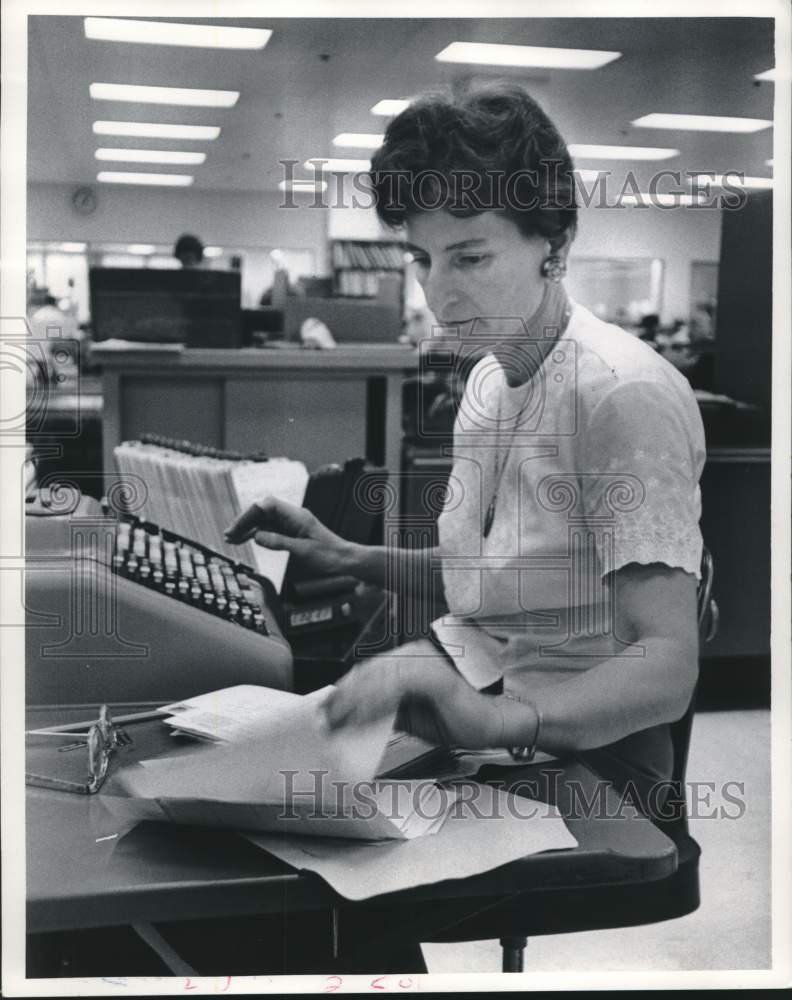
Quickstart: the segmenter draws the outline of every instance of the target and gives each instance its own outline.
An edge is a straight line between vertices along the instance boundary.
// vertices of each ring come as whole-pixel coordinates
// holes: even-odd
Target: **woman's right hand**
[[[318,575],[349,573],[354,575],[352,567],[352,554],[354,546],[337,535],[325,526],[308,510],[274,497],[268,496],[252,505],[238,517],[225,533],[226,540],[232,544],[240,544],[251,539],[261,546],[275,550],[288,551],[299,560],[302,567]]]

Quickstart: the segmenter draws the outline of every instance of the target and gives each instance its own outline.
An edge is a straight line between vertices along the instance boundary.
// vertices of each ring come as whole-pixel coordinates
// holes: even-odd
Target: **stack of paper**
[[[277,590],[281,588],[288,559],[288,552],[276,552],[257,545],[252,541],[238,547],[226,543],[224,533],[236,517],[256,501],[273,496],[297,505],[302,505],[309,476],[305,464],[284,458],[272,458],[264,460],[243,460],[202,453],[191,445],[188,451],[146,442],[133,441],[122,443],[113,450],[119,473],[137,477],[146,485],[145,502],[138,516],[189,539],[198,540],[208,547],[235,560],[249,563],[260,574],[270,579]]]
[[[164,706],[160,711],[171,715],[163,721],[173,729],[174,734],[183,734],[215,742],[232,742],[266,735],[272,719],[278,717],[282,711],[323,699],[331,689],[327,687],[310,695],[302,696],[289,692],[256,685],[238,685],[190,698]]]
[[[123,818],[169,820],[173,822],[373,840],[410,838],[438,832],[456,796],[432,781],[390,782],[373,781],[393,728],[392,716],[366,725],[330,730],[322,705],[329,687],[305,697],[253,686],[240,686],[165,707],[174,714],[166,721],[176,731],[219,741],[216,746],[198,747],[194,753],[151,760],[122,770],[111,784],[106,802],[113,812]]]

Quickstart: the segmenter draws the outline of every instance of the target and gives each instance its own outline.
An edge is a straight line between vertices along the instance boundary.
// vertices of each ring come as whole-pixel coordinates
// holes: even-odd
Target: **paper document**
[[[364,725],[331,730],[321,705],[331,688],[300,696],[253,686],[239,686],[164,707],[175,714],[167,721],[175,730],[193,732],[219,742],[178,757],[157,758],[125,768],[110,782],[104,802],[119,818],[159,819],[182,823],[365,839],[409,839],[438,831],[455,795],[432,781],[373,782],[392,732],[393,716]]]
[[[132,341],[119,338],[109,338],[102,341],[95,342],[92,346],[92,352],[99,353],[106,351],[137,351],[157,353],[182,353],[187,345],[181,342],[156,342]]]
[[[489,786],[470,784],[459,790],[442,826],[435,836],[375,844],[317,838],[286,838],[268,833],[245,833],[248,840],[296,868],[317,873],[338,893],[352,901],[446,880],[467,878],[542,851],[574,848],[577,842],[554,807],[510,794]]]
[[[177,731],[209,740],[230,742],[241,739],[267,735],[273,718],[302,704],[319,703],[331,689],[329,686],[305,696],[257,685],[238,685],[190,698],[165,706],[160,710],[171,715],[163,721]]]
[[[233,466],[229,472],[239,513],[243,512],[254,503],[271,494],[276,497],[297,506],[302,506],[309,477],[306,465],[283,458],[273,458],[264,463],[240,463]],[[251,542],[246,545],[248,556],[257,572],[271,580],[277,592],[281,590],[290,554],[286,551],[275,551]]]

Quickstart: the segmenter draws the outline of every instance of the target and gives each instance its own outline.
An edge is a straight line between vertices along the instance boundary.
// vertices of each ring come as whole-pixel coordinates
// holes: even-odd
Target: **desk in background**
[[[364,456],[396,473],[401,466],[402,384],[404,376],[417,370],[418,358],[413,349],[400,345],[358,345],[317,352],[298,348],[222,350],[188,350],[176,355],[156,355],[133,350],[109,351],[96,344],[91,358],[102,366],[104,398],[104,471],[114,470],[113,449],[119,442],[150,432],[241,452],[262,451],[303,461],[310,471],[327,462],[342,462],[349,457]]]

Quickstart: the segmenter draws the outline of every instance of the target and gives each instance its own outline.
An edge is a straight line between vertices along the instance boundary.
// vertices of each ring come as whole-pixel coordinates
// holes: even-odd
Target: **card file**
[[[259,575],[269,578],[278,592],[281,588],[288,560],[288,553],[266,549],[251,541],[233,546],[225,542],[224,533],[236,517],[251,505],[269,495],[302,506],[309,477],[305,464],[285,458],[270,458],[206,448],[154,436],[144,436],[141,440],[123,442],[113,450],[119,474],[137,478],[145,484],[144,503],[135,513],[141,520],[148,520],[187,538],[201,540],[202,544],[234,560],[248,563]]]

